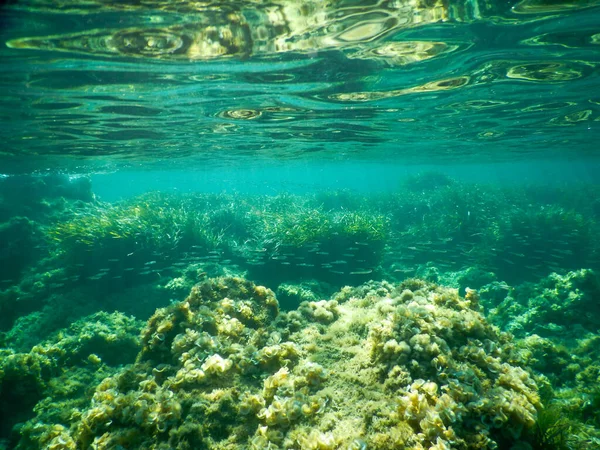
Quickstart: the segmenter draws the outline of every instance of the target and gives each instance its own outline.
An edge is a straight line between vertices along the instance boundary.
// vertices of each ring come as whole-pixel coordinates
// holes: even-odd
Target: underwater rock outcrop
[[[40,308],[44,301],[43,296],[38,295],[44,282],[51,283],[49,273],[61,271],[56,266],[48,267],[52,254],[49,248],[46,229],[54,222],[68,216],[71,212],[87,208],[95,200],[89,177],[81,176],[51,175],[0,175],[0,332],[8,329],[17,318]]]
[[[25,217],[14,216],[5,222],[0,222],[0,275],[2,287],[7,284],[7,279],[10,283],[19,278],[23,270],[41,253],[36,247],[41,241],[40,237],[41,233],[39,228],[39,224]]]
[[[141,322],[117,312],[111,314],[100,312],[78,320],[68,328],[56,333],[27,352],[17,352],[8,348],[0,348],[0,449],[4,438],[14,445],[18,439],[17,430],[20,435],[19,449],[46,448],[44,437],[54,429],[48,422],[67,421],[77,409],[85,406],[93,393],[93,387],[106,377],[114,373],[120,365],[130,362],[139,350],[140,341],[138,336]]]
[[[512,293],[508,293],[503,301],[495,308],[490,311],[489,319],[503,328],[518,336],[522,336],[534,333],[544,337],[569,338],[579,338],[587,332],[596,332],[600,327],[600,279],[594,270],[586,269],[576,270],[562,275],[553,273],[538,283],[526,283]]]
[[[67,203],[80,201],[86,203],[92,202],[95,198],[92,191],[90,178],[85,176],[56,175],[36,176],[24,175],[0,176],[0,222],[4,222],[15,216],[24,216],[34,220],[42,222],[49,216],[61,211]]]
[[[47,432],[39,434],[38,447],[50,449],[96,448],[176,449],[383,449],[400,448],[459,449],[492,448],[514,444],[535,422],[539,401],[536,384],[526,369],[520,366],[509,335],[502,334],[479,314],[478,295],[469,289],[464,299],[454,290],[411,279],[399,285],[372,282],[359,288],[345,288],[330,300],[303,302],[297,311],[279,312],[274,292],[240,278],[216,278],[195,286],[186,300],[158,310],[142,332],[142,348],[135,363],[104,379],[97,387],[90,403],[65,421],[44,421]]]
[[[490,307],[488,317],[491,322],[514,334],[518,354],[534,372],[543,395],[545,408],[537,425],[538,445],[540,437],[545,444],[533,448],[600,448],[600,416],[597,412],[600,400],[600,338],[597,333],[600,328],[600,280],[596,272],[587,268],[562,275],[554,273],[537,283],[525,283],[515,288],[505,289],[495,281],[481,288],[482,301]],[[540,433],[544,429],[546,435]]]

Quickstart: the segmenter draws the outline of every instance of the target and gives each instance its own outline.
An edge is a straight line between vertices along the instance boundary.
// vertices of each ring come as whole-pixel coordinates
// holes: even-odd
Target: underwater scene
[[[589,450],[600,449],[600,0],[7,0],[0,9],[0,450]]]

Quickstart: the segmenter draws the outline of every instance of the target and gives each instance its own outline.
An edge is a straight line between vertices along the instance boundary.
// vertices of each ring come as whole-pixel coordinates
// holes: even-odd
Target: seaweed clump
[[[186,300],[158,310],[142,332],[142,348],[135,363],[104,379],[96,388],[90,403],[67,421],[47,422],[53,431],[37,444],[42,448],[112,448],[299,449],[461,449],[490,448],[514,444],[535,426],[539,401],[536,384],[525,368],[519,366],[510,338],[488,323],[479,311],[478,295],[469,289],[464,299],[456,291],[414,279],[399,285],[373,282],[357,289],[345,288],[330,300],[304,301],[296,311],[279,312],[274,292],[240,278],[216,278],[194,287]]]
[[[141,322],[117,312],[111,314],[100,312],[81,319],[25,352],[18,352],[8,348],[0,349],[0,440],[7,439],[13,445],[20,439],[18,448],[52,448],[45,445],[45,438],[54,428],[46,423],[66,421],[74,413],[89,402],[94,386],[107,376],[116,372],[116,368],[133,360],[139,349],[139,331]],[[17,436],[17,429],[21,436]]]
[[[538,283],[527,283],[512,291],[490,311],[489,320],[516,335],[517,352],[535,372],[540,384],[544,386],[547,408],[541,411],[535,433],[531,434],[532,448],[588,448],[600,445],[600,416],[597,412],[600,404],[600,391],[597,386],[600,381],[600,337],[597,332],[600,326],[600,311],[598,303],[600,292],[600,279],[595,271],[583,269],[562,275],[552,274]]]
[[[564,275],[553,273],[536,284],[529,284],[516,291],[516,300],[509,297],[493,311],[494,320],[501,319],[513,333],[520,335],[524,333],[536,333],[545,337],[580,338],[585,332],[595,332],[600,326],[600,305],[597,300],[600,293],[600,279],[595,271],[588,269],[575,270]]]

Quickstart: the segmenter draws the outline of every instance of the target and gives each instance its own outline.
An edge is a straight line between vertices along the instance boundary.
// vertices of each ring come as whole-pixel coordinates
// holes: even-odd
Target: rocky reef
[[[0,331],[8,333],[18,320],[60,302],[81,304],[76,298],[84,296],[101,307],[84,311],[73,320],[101,310],[106,298],[145,286],[166,286],[177,291],[176,299],[183,298],[202,272],[208,276],[244,276],[277,292],[282,309],[294,309],[313,294],[293,286],[306,285],[324,299],[345,285],[357,286],[369,280],[401,281],[412,276],[441,284],[473,288],[484,280],[475,270],[512,285],[540,280],[554,272],[564,275],[567,270],[600,269],[599,218],[600,191],[584,186],[539,191],[526,188],[503,188],[459,182],[435,173],[409,178],[397,192],[366,196],[343,190],[302,195],[177,194],[149,193],[114,203],[98,202],[89,189],[88,178],[6,178],[0,184]],[[145,320],[156,307],[166,304],[160,301],[142,315],[132,310],[137,302],[128,310],[118,310]],[[468,268],[474,271],[461,282],[448,277]],[[43,328],[56,331],[72,320]],[[506,296],[500,287],[498,303]]]
[[[595,271],[587,269],[576,270],[563,275],[554,273],[543,279],[538,283],[526,283],[520,286],[518,290],[506,291],[506,297],[494,308],[490,309],[490,319],[500,324],[515,335],[522,336],[533,333],[546,337],[577,338],[588,332],[596,332],[600,326],[600,304],[598,300],[600,293],[600,280]]]
[[[541,448],[599,448],[600,444],[600,387],[600,338],[597,333],[600,328],[600,279],[594,270],[582,269],[562,274],[554,273],[536,283],[525,283],[514,288],[496,281],[485,284],[481,289],[482,304],[486,305],[487,317],[491,322],[514,335],[518,353],[535,374],[546,408],[537,424],[539,430],[545,430],[538,442],[546,442]]]
[[[134,358],[140,347],[138,335],[142,322],[116,312],[111,314],[100,312],[81,319],[25,352],[17,352],[11,349],[0,349],[0,448],[2,448],[2,438],[8,439],[11,449],[19,442],[19,448],[45,448],[44,436],[55,428],[46,426],[45,422],[64,422],[69,420],[73,412],[87,404],[93,393],[93,387],[123,364],[128,363]]]
[[[355,449],[585,448],[600,442],[600,354],[598,348],[600,282],[597,273],[599,215],[589,202],[575,202],[582,197],[568,192],[477,188],[433,175],[411,180],[403,191],[388,196],[364,197],[342,191],[304,196],[247,197],[224,194],[150,194],[111,204],[57,190],[65,199],[37,195],[46,189],[32,188],[31,201],[0,225],[8,260],[18,253],[22,262],[0,290],[0,449],[7,448],[68,448]],[[14,203],[5,188],[3,202]],[[562,206],[549,210],[548,201]]]
[[[89,448],[100,449],[128,448],[145,449],[366,449],[469,449],[508,448],[524,439],[535,425],[540,403],[537,386],[527,368],[522,365],[510,336],[489,324],[479,311],[477,292],[469,290],[463,299],[455,290],[411,279],[397,285],[376,281],[357,288],[345,288],[329,300],[304,301],[296,311],[280,312],[273,292],[242,278],[214,278],[194,287],[186,300],[157,310],[143,330],[141,349],[135,361],[97,383],[91,399],[65,416],[36,408],[37,416],[24,427],[30,430],[24,448],[69,449]]]

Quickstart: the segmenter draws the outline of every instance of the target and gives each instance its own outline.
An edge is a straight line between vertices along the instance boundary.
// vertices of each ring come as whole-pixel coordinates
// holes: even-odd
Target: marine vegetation
[[[259,258],[255,257],[251,274],[270,285],[279,282],[300,277],[314,277],[323,281],[339,282],[343,278],[371,277],[371,273],[379,266],[389,233],[388,221],[384,215],[362,207],[353,210],[337,209],[326,210],[322,206],[314,207],[295,199],[288,206],[283,213],[270,205],[261,213],[262,221],[255,241],[259,248]]]
[[[589,243],[594,240],[593,221],[585,218],[582,214],[572,209],[554,205],[541,205],[514,208],[511,214],[502,218],[499,227],[499,237],[495,244],[500,251],[496,252],[492,264],[498,274],[506,279],[519,279],[518,273],[525,270],[538,277],[544,275],[546,270],[573,270],[587,267],[593,250]]]
[[[70,177],[58,175],[50,176],[26,176],[0,176],[0,289],[11,284],[16,284],[26,272],[29,267],[47,254],[44,239],[44,226],[54,221],[63,219],[62,213],[66,210],[90,203],[94,198],[89,177]]]
[[[35,448],[36,444],[27,437],[38,432],[40,425],[37,421],[26,422],[37,414],[43,416],[45,420],[65,421],[79,408],[87,404],[93,392],[89,390],[105,377],[113,373],[119,365],[130,362],[139,350],[139,331],[142,323],[119,313],[100,312],[76,321],[67,328],[34,346],[29,351],[19,352],[6,348],[0,349],[0,441],[6,437],[14,447],[18,441],[21,448]],[[18,428],[11,430],[18,423]]]
[[[144,275],[158,273],[172,262],[181,261],[194,262],[212,260],[231,260],[245,265],[259,277],[267,273],[273,274],[272,267],[256,267],[269,264],[284,269],[293,262],[293,269],[300,270],[325,265],[340,274],[363,270],[367,275],[378,265],[387,235],[386,220],[383,215],[362,210],[348,211],[325,210],[321,207],[307,207],[307,199],[289,196],[253,199],[253,204],[241,197],[222,195],[189,195],[185,196],[148,194],[119,204],[98,204],[86,211],[75,213],[70,220],[60,222],[48,231],[49,240],[53,242],[60,259],[75,273],[93,280],[120,274],[124,276]],[[358,266],[352,262],[353,257],[358,260]]]
[[[347,283],[355,285],[373,278],[401,279],[419,274],[420,266],[431,263],[443,271],[474,267],[493,272],[502,280],[516,282],[547,276],[550,272],[600,266],[600,250],[594,237],[600,235],[600,222],[591,205],[570,201],[575,195],[559,191],[542,196],[534,189],[500,188],[459,182],[433,172],[408,178],[397,193],[373,196],[364,196],[344,191],[311,195],[244,196],[225,194],[148,194],[113,204],[97,202],[85,208],[72,209],[69,219],[62,219],[46,229],[46,237],[53,254],[60,257],[59,265],[68,267],[69,275],[79,275],[91,281],[121,276],[125,279],[160,277],[166,273],[176,273],[171,264],[221,264],[240,267],[239,273],[247,270],[251,278],[275,288],[280,282],[301,281],[311,278],[341,286]]]
[[[356,289],[346,288],[329,300],[303,302],[297,311],[280,312],[273,291],[239,278],[216,278],[194,287],[186,300],[158,310],[142,331],[142,348],[134,362],[97,384],[91,402],[68,417],[37,409],[39,415],[23,428],[26,438],[18,448],[74,449],[79,448],[113,448],[300,449],[487,448],[518,443],[535,425],[540,404],[536,383],[526,368],[517,362],[511,338],[490,325],[479,312],[478,295],[470,290],[464,299],[454,290],[411,279],[402,284],[371,283]]]
[[[405,181],[421,187],[417,190],[407,186],[389,197],[380,199],[380,209],[391,216],[391,250],[386,256],[385,264],[406,274],[415,275],[419,265],[432,262],[441,270],[460,270],[470,266],[494,272],[501,280],[514,283],[537,279],[557,271],[599,266],[600,254],[595,237],[600,234],[600,222],[591,205],[599,193],[584,187],[572,187],[569,191],[547,189],[542,197],[539,190],[525,187],[505,188],[452,181],[441,175],[438,183],[431,172]],[[576,194],[581,190],[590,194],[590,203],[584,205]]]
[[[538,418],[530,442],[532,450],[572,450],[576,444],[571,445],[573,435],[577,433],[578,423],[565,416],[565,412],[558,406],[549,407],[544,409],[538,413]]]
[[[546,406],[540,413],[535,432],[530,436],[533,449],[577,449],[600,448],[600,421],[597,413],[600,395],[597,387],[600,382],[600,317],[597,300],[600,294],[600,282],[597,273],[587,268],[562,275],[553,274],[537,283],[525,283],[515,289],[504,290],[505,297],[501,302],[494,301],[487,316],[489,320],[515,335],[516,351],[529,367],[534,370],[536,379],[543,388],[545,398],[543,402]],[[485,287],[482,291],[482,303],[486,304],[489,291]]]
[[[433,172],[404,179],[397,192],[365,196],[350,191],[324,192],[300,195],[172,194],[151,193],[113,203],[102,202],[80,187],[89,185],[81,181],[35,179],[23,187],[1,191],[6,205],[19,204],[20,198],[31,200],[18,211],[32,216],[15,216],[0,225],[0,233],[7,237],[0,246],[0,261],[4,254],[14,263],[1,265],[7,278],[0,280],[0,331],[7,331],[18,319],[58,303],[82,305],[80,299],[87,296],[88,309],[72,308],[85,316],[113,295],[142,288],[147,298],[175,300],[204,276],[244,276],[277,291],[280,285],[312,284],[325,298],[346,284],[354,286],[372,279],[399,281],[411,276],[460,287],[481,287],[489,281],[471,276],[460,282],[452,279],[466,270],[478,271],[498,281],[495,291],[497,312],[511,305],[499,306],[508,292],[502,287],[528,281],[534,282],[555,272],[563,277],[568,270],[600,267],[600,218],[594,205],[600,202],[599,190],[587,186],[539,190],[532,187],[495,187],[454,180]],[[121,302],[129,307],[125,312],[146,320],[152,309],[165,303],[145,302],[141,311],[135,311],[135,303]],[[303,297],[282,292],[284,310],[296,308]],[[29,320],[29,324],[44,323],[49,332],[67,323]],[[66,197],[46,198],[42,193],[62,193]],[[584,203],[580,198],[584,193],[590,198]]]
[[[168,258],[172,253],[194,246],[200,246],[204,249],[213,249],[217,246],[219,238],[208,226],[207,217],[200,211],[194,211],[187,202],[165,195],[151,194],[115,205],[99,205],[84,213],[77,213],[71,220],[59,223],[48,232],[50,239],[58,243],[65,261],[72,266],[85,267],[93,262],[96,270],[110,262],[117,263],[123,268],[142,265],[153,256],[161,256]]]
[[[0,331],[9,328],[15,318],[39,309],[50,286],[55,282],[53,275],[65,274],[55,263],[45,264],[50,255],[47,237],[47,230],[49,226],[63,220],[73,211],[88,207],[94,200],[89,177],[70,177],[61,175],[43,176],[10,176],[0,175]]]
[[[568,339],[580,339],[587,333],[597,331],[600,324],[600,305],[597,300],[600,295],[600,279],[595,271],[588,269],[582,269],[561,275],[554,273],[543,279],[538,283],[525,283],[517,290],[511,291],[505,291],[507,295],[503,301],[490,311],[488,318],[504,328],[521,337],[527,335],[536,334],[542,337]]]

